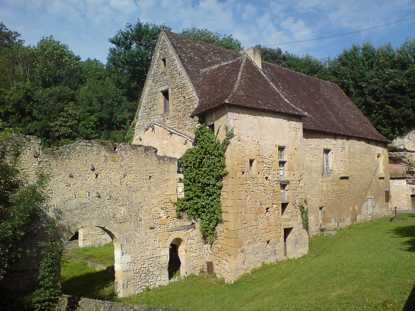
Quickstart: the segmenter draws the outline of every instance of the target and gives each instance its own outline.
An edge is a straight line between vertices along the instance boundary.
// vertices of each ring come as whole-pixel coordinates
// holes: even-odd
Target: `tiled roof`
[[[199,115],[223,105],[231,105],[292,115],[302,117],[303,127],[307,130],[339,135],[367,139],[382,142],[388,142],[373,126],[370,122],[336,84],[312,77],[286,69],[274,64],[263,62],[261,70],[247,55],[242,55],[234,51],[221,48],[205,43],[193,41],[177,34],[166,32],[167,36],[175,49],[185,69],[194,86],[199,98],[199,104],[192,115]]]

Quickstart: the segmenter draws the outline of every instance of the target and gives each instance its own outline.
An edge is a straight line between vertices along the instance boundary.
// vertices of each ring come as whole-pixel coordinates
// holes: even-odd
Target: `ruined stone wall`
[[[179,158],[184,154],[186,150],[192,147],[193,137],[181,134],[173,129],[169,128],[164,125],[153,123],[145,129],[143,133],[139,137],[140,144],[147,146],[151,146],[157,148],[157,154],[163,156],[168,156],[172,157]]]
[[[385,192],[389,190],[388,155],[385,146],[354,139],[350,139],[314,133],[306,132],[304,136],[304,143],[305,167],[304,172],[305,198],[309,212],[310,226],[310,231],[313,235],[321,230],[331,230],[363,220],[367,220],[390,212],[386,201],[388,196]],[[330,149],[332,153],[332,173],[328,176],[323,176],[323,149]]]
[[[104,245],[112,242],[112,240],[110,236],[103,230],[97,227],[83,227],[78,230],[78,241],[79,247],[83,248],[84,247],[94,247]]]
[[[396,207],[398,211],[409,211],[415,209],[415,185],[408,184],[407,180],[404,178],[400,179],[390,179],[390,191],[391,195],[390,206],[392,210]]]
[[[20,163],[25,173],[33,178],[39,170],[49,174],[48,188],[50,213],[57,218],[67,239],[78,230],[84,228],[98,228],[106,232],[111,237],[114,244],[115,272],[116,290],[119,296],[124,297],[141,291],[148,287],[155,287],[169,282],[168,274],[169,246],[174,239],[181,239],[179,253],[182,263],[180,271],[181,276],[196,274],[205,269],[205,248],[197,226],[186,219],[177,219],[175,208],[177,185],[177,159],[157,156],[155,148],[122,144],[118,145],[114,144],[82,141],[55,149],[41,150],[38,140],[27,140],[20,158]]]
[[[166,125],[182,133],[192,137],[197,126],[197,118],[191,118],[190,115],[197,106],[198,100],[196,93],[181,64],[178,57],[164,33],[159,37],[159,40],[153,56],[152,63],[141,99],[138,114],[137,112],[135,134],[133,140],[133,144],[142,144],[141,139],[145,132],[146,128],[154,122]],[[163,113],[163,99],[161,91],[169,89],[169,100],[170,104],[168,113]],[[163,60],[165,61],[165,66]]]
[[[302,145],[302,123],[297,119],[292,119],[284,116],[253,111],[246,109],[228,108],[216,112],[207,117],[207,123],[214,121],[215,131],[219,132],[219,138],[223,138],[225,134],[225,128],[233,129],[235,135],[226,153],[226,169],[228,173],[224,180],[221,200],[223,217],[223,223],[219,225],[217,240],[213,246],[213,250],[215,265],[215,272],[229,281],[233,281],[242,274],[265,263],[304,255],[308,250],[308,237],[302,226],[299,210],[299,203],[303,195],[301,180],[303,172]],[[278,174],[278,146],[286,146],[286,177],[280,178]],[[284,179],[289,181],[288,188],[289,205],[282,216],[281,206],[280,183]],[[287,251],[284,250],[284,228],[293,228],[287,243]]]

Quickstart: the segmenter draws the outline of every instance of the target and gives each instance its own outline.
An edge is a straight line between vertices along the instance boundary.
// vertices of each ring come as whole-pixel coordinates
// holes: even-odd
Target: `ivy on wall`
[[[225,167],[225,153],[230,141],[233,136],[233,132],[228,130],[225,138],[221,143],[217,138],[214,133],[205,126],[198,128],[195,134],[195,144],[194,148],[188,149],[179,161],[178,165],[184,176],[184,197],[178,199],[176,206],[176,210],[179,217],[185,213],[188,218],[200,221],[200,229],[203,236],[210,244],[214,241],[216,227],[221,220],[221,208],[220,199],[223,183],[223,179],[226,174]]]

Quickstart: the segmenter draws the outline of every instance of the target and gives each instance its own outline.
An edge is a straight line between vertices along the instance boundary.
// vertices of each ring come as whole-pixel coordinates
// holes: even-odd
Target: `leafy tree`
[[[125,29],[119,31],[115,36],[110,39],[111,46],[109,52],[107,63],[108,68],[116,85],[123,93],[126,97],[128,101],[132,101],[136,102],[143,87],[156,43],[160,32],[162,28],[169,29],[166,27],[144,23],[138,21],[133,25],[128,23]]]
[[[256,46],[261,50],[262,56],[264,61],[281,65],[282,66],[308,75],[317,76],[325,76],[327,71],[325,65],[319,60],[312,57],[308,55],[301,57],[283,51],[279,48],[274,49],[260,46]]]
[[[220,47],[237,51],[240,51],[242,48],[241,42],[233,37],[232,35],[220,35],[222,34],[212,32],[206,29],[189,28],[191,29],[186,29],[181,33],[188,38],[196,41],[200,41],[212,44]]]

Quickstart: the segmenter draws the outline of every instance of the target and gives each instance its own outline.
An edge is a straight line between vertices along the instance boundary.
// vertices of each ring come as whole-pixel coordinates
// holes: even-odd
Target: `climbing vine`
[[[178,165],[184,176],[184,198],[179,198],[176,207],[177,213],[179,217],[184,214],[191,219],[200,221],[200,229],[203,236],[208,242],[213,243],[215,236],[215,230],[217,225],[221,220],[221,209],[220,198],[222,186],[222,180],[226,174],[225,167],[225,153],[230,141],[233,136],[233,132],[227,130],[225,139],[221,142],[217,139],[214,133],[205,126],[198,128],[195,134],[195,144],[194,148],[188,149],[179,161]]]
[[[300,210],[302,222],[303,227],[308,233],[309,231],[309,216],[308,209],[305,204],[307,203],[300,205]]]

